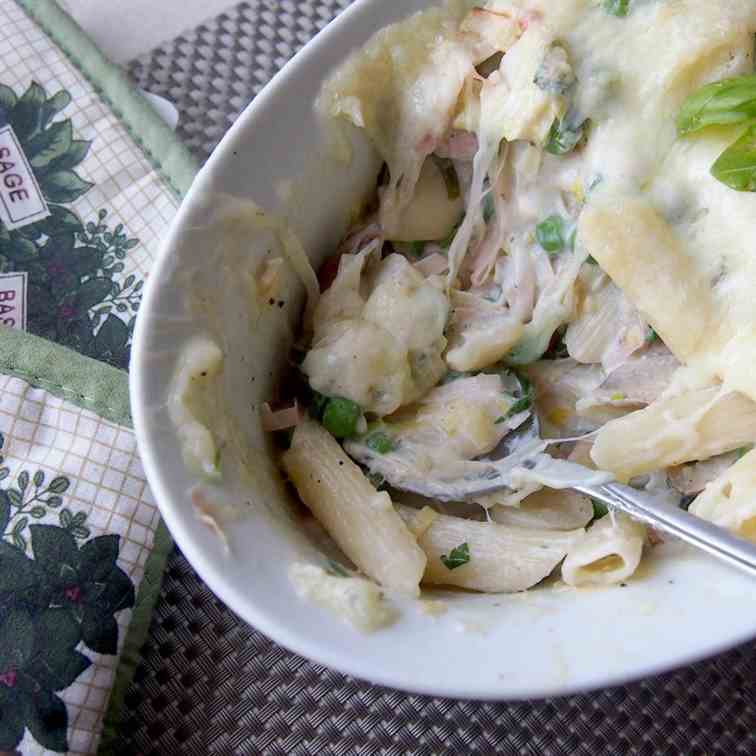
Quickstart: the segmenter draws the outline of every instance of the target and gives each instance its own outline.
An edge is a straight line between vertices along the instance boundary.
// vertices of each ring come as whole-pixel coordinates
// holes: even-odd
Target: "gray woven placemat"
[[[576,754],[587,756],[599,754],[756,754],[756,643],[674,673],[598,693],[532,703],[484,704],[412,696],[359,682],[290,654],[235,617],[203,584],[177,549],[171,556],[142,660],[126,699],[128,709],[119,749],[125,754],[362,754]],[[182,115],[178,135],[204,160],[238,113],[292,54],[347,4],[350,0],[260,0],[243,3],[130,64],[129,69],[137,84],[174,101]]]

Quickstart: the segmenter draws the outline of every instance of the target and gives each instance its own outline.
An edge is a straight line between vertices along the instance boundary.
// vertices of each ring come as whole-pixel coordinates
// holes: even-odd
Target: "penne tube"
[[[364,573],[384,587],[412,596],[419,595],[419,584],[427,559],[407,527],[394,509],[389,494],[375,490],[362,471],[346,454],[336,440],[318,424],[308,419],[296,427],[290,448],[282,457],[283,466],[305,504],[349,559]]]
[[[580,218],[578,228],[578,241],[597,261],[651,325],[678,359],[684,360],[695,353],[712,332],[714,306],[709,282],[695,267],[669,225],[650,204],[640,198],[623,197],[609,199],[585,209]]]
[[[551,573],[572,546],[583,533],[582,529],[563,531],[510,527],[490,522],[478,522],[461,518],[437,515],[418,538],[418,543],[428,557],[422,583],[426,584],[456,586],[477,591],[497,593],[523,591],[539,582]],[[466,545],[469,561],[451,569],[447,565],[453,551]],[[422,511],[400,506],[398,512],[413,530],[415,521],[422,516]]]
[[[597,435],[591,451],[591,457],[598,468],[612,472],[620,481],[626,481],[634,476],[694,460],[702,460],[743,446],[756,440],[756,403],[741,393],[735,392],[724,393],[719,387],[712,387],[657,400],[647,407],[610,422],[603,426]]]
[[[572,530],[585,527],[593,517],[593,507],[589,497],[571,490],[557,490],[545,488],[528,496],[516,506],[494,506],[490,513],[495,522],[514,527],[554,530]]]
[[[562,578],[568,584],[574,586],[615,584],[630,577],[636,570],[640,561],[645,537],[645,527],[627,516],[619,512],[607,514],[593,524],[569,551],[562,566]]]
[[[751,450],[718,477],[707,485],[701,494],[691,504],[689,511],[695,515],[727,529],[744,538],[756,542],[756,500],[753,495],[756,490],[756,450]]]

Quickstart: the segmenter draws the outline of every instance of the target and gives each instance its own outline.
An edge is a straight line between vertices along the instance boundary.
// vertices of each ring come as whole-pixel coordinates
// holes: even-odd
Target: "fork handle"
[[[725,530],[667,502],[657,500],[628,486],[616,483],[609,483],[598,486],[575,486],[576,490],[624,512],[636,519],[640,520],[679,538],[740,569],[756,577],[756,545],[746,540],[733,535]]]

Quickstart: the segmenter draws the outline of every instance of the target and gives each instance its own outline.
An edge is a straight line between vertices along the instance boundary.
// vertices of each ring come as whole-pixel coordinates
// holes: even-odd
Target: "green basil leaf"
[[[726,79],[706,85],[688,97],[681,107],[677,119],[677,130],[679,135],[686,135],[712,125],[731,125],[745,122],[756,118],[756,73]]]
[[[756,192],[756,126],[750,126],[740,138],[723,152],[711,167],[711,175],[722,183],[738,191]]]

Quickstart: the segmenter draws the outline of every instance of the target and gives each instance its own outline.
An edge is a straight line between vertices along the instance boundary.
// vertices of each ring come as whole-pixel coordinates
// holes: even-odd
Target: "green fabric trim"
[[[169,531],[161,519],[156,531],[152,550],[146,560],[144,577],[139,590],[132,616],[120,656],[117,671],[104,720],[98,752],[101,756],[119,756],[117,742],[124,709],[126,693],[132,681],[141,658],[141,649],[149,630],[152,613],[159,595],[166,562],[173,545]]]
[[[113,422],[131,427],[132,423],[130,411],[127,373],[121,370],[34,335],[5,327],[0,327],[0,372],[13,375],[83,408],[88,409]]]
[[[177,140],[174,134],[140,93],[135,89],[121,69],[110,62],[86,35],[76,22],[61,9],[54,0],[16,0],[19,4],[56,44],[86,79],[123,125],[133,140],[143,152],[151,165],[179,198],[186,193],[198,170],[198,166],[187,149]]]

